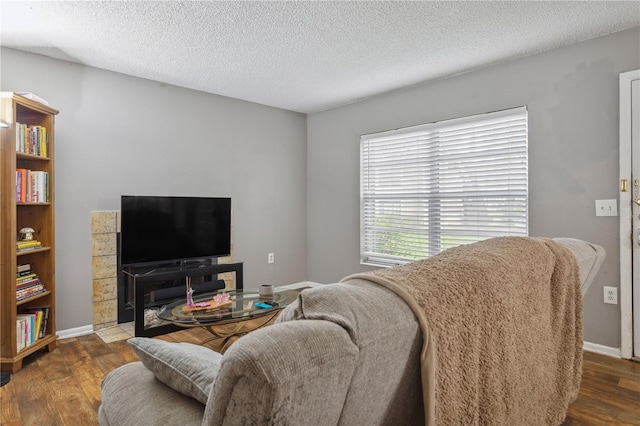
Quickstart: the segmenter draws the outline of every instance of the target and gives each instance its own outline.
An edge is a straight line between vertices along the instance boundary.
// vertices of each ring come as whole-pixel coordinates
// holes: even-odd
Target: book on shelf
[[[16,300],[21,301],[35,296],[43,293],[47,291],[44,286],[41,282],[30,287],[16,291]]]
[[[24,290],[28,288],[32,287],[38,284],[41,284],[40,278],[36,276],[25,281],[16,284],[16,291],[20,290]]]
[[[41,326],[39,332],[39,338],[43,338],[46,334],[47,325],[50,311],[50,307],[46,306],[48,307],[33,308],[42,310],[43,314],[43,316]]]
[[[16,202],[23,202],[26,198],[26,189],[27,169],[21,168],[16,168]]]
[[[21,240],[16,242],[16,246],[18,249],[23,248],[27,248],[36,246],[40,246],[42,245],[40,241],[36,240]]]
[[[17,317],[16,324],[16,333],[17,343],[16,348],[18,352],[25,348],[26,346],[25,340],[26,336],[26,319]]]
[[[40,241],[34,240],[30,240],[26,241],[18,241],[16,244],[16,248],[18,252],[22,252],[32,250],[38,249],[42,248],[42,244]]]
[[[30,276],[35,275],[35,272],[30,269],[22,271],[18,271],[16,274],[16,281],[18,282],[23,279],[27,278]]]
[[[18,280],[20,278],[25,277],[32,274],[33,272],[31,270],[27,270],[29,271],[17,272],[16,279]]]
[[[16,286],[19,287],[23,287],[37,280],[39,280],[39,277],[34,273],[16,279]]]
[[[34,284],[38,284],[40,281],[40,277],[39,277],[35,274],[33,274],[33,276],[28,278],[25,280],[21,280],[20,282],[16,281],[16,290],[20,290],[24,289],[28,287],[32,287]]]
[[[30,251],[37,250],[42,248],[42,246],[32,246],[34,247],[29,247],[16,250],[20,253]]]
[[[18,351],[27,348],[35,343],[38,335],[36,330],[37,316],[35,313],[17,314],[17,341]]]
[[[41,242],[39,240],[35,240],[31,239],[32,240],[20,240],[16,242],[17,249],[18,248],[22,248],[34,246],[41,245]]]
[[[29,273],[31,273],[31,266],[32,265],[28,264],[17,265],[17,270],[18,276],[25,275]]]

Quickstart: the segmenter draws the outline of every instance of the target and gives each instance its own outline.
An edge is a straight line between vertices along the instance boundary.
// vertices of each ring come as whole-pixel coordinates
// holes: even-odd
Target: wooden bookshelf
[[[0,130],[1,139],[0,162],[0,229],[2,236],[0,248],[0,361],[2,370],[12,373],[21,369],[24,358],[41,349],[55,350],[57,338],[55,324],[55,251],[54,228],[54,127],[55,116],[60,112],[44,104],[10,92],[1,92],[0,97],[0,121],[3,126]],[[24,310],[37,307],[49,307],[49,313],[44,336],[22,350],[18,350],[17,315]],[[23,202],[17,202],[16,179],[16,169],[27,169],[33,171],[43,171],[48,173],[48,198],[36,202],[28,199]],[[22,153],[17,150],[17,122],[29,126],[42,126],[40,130],[45,129],[46,155],[32,152]],[[38,275],[46,291],[17,302],[16,293],[16,278],[18,265],[31,264],[31,270]],[[42,247],[31,251],[17,252],[16,242],[19,237],[19,230],[25,227],[35,229],[34,239],[41,242]]]

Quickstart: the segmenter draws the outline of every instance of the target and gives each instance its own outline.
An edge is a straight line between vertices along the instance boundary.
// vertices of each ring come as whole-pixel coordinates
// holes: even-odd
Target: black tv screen
[[[148,196],[123,196],[121,198],[121,264],[123,265],[218,257],[230,255],[231,246],[231,198],[223,198]]]

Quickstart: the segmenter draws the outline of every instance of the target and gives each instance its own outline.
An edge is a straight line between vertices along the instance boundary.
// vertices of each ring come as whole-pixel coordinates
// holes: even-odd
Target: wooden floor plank
[[[640,381],[635,381],[625,378],[621,378],[619,381],[618,386],[634,391],[640,394]]]
[[[640,394],[634,391],[616,385],[610,386],[607,381],[599,380],[596,378],[584,378],[581,384],[582,385],[580,395],[585,395],[606,403],[611,406],[621,409],[627,409],[638,414],[640,420]]]
[[[63,356],[62,351],[55,350],[50,353],[46,354],[46,356],[40,356],[36,359],[40,371],[46,372],[47,381],[53,381],[71,376],[72,372],[67,361]]]
[[[21,418],[18,401],[16,396],[13,382],[9,382],[9,383],[0,388],[0,424],[5,425],[10,424],[13,422],[19,422]]]
[[[95,334],[91,334],[84,336],[79,340],[81,344],[87,353],[93,358],[112,353],[111,349],[109,348],[107,343],[106,343]]]
[[[96,357],[92,357],[94,363],[102,372],[105,376],[107,374],[119,366],[125,364],[122,358],[118,353],[112,352],[113,353],[104,354]]]
[[[97,408],[90,403],[75,377],[70,376],[55,380],[47,383],[51,398],[61,418],[61,424],[66,425],[94,425],[98,423]]]
[[[123,364],[132,362],[140,360],[135,354],[132,348],[125,340],[118,341],[109,343],[111,350],[118,354],[121,359]]]

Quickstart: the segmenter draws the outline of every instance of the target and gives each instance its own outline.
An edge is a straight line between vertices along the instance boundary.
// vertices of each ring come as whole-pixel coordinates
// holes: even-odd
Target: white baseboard
[[[57,330],[58,338],[61,339],[76,337],[86,335],[93,333],[93,325],[88,325],[65,330]]]
[[[621,358],[621,348],[614,348],[598,344],[587,342],[583,342],[583,349],[587,351],[614,357]]]

